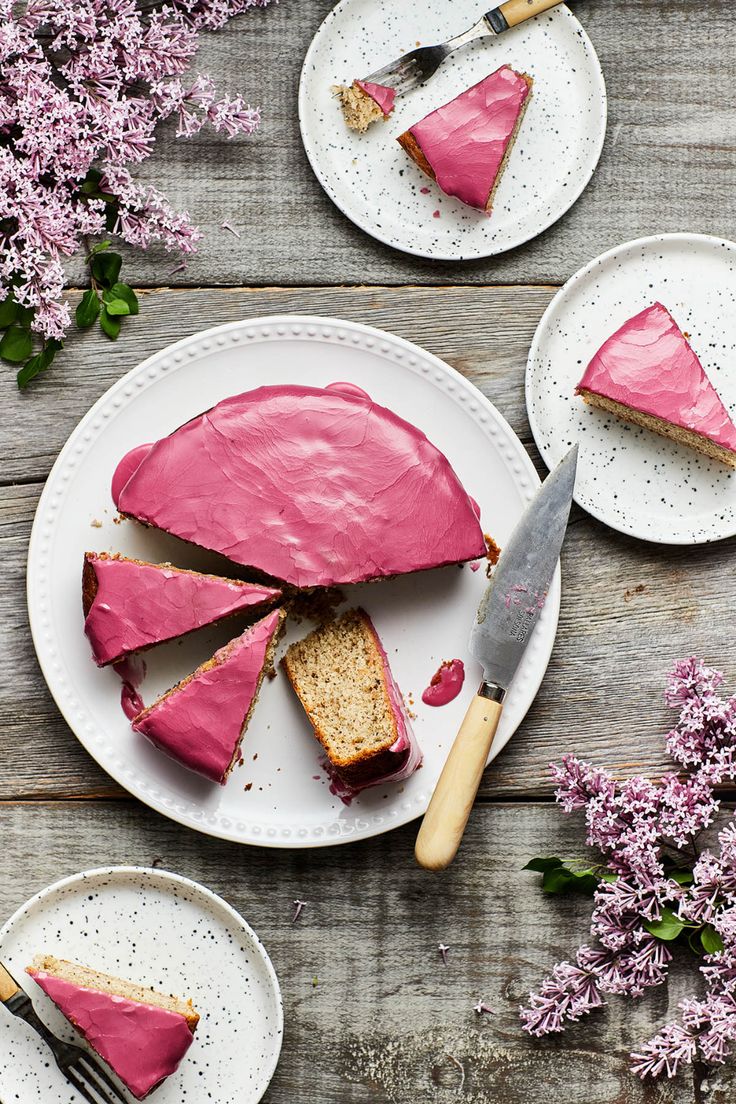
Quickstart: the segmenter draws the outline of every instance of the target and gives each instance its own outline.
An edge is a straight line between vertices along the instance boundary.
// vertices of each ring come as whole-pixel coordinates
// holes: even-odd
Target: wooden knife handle
[[[20,991],[20,988],[2,964],[0,962],[0,1002],[4,1003],[11,999],[14,995]]]
[[[419,831],[415,848],[415,857],[420,866],[435,871],[445,869],[453,860],[459,847],[473,804],[502,711],[501,704],[477,694],[471,702],[438,781]]]
[[[509,28],[516,26],[531,18],[548,10],[558,5],[563,0],[507,0],[496,9],[504,18]]]

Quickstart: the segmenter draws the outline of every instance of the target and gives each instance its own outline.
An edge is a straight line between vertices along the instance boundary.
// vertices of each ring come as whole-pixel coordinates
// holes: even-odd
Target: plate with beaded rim
[[[312,41],[303,65],[298,98],[301,134],[307,155],[320,184],[340,210],[360,228],[386,244],[415,255],[444,260],[469,260],[495,255],[536,237],[561,217],[579,198],[593,175],[603,147],[607,115],[605,82],[595,50],[577,18],[564,4],[499,36],[490,35],[451,54],[428,84],[397,100],[393,114],[361,135],[347,129],[331,87],[368,74],[416,46],[442,42],[475,24],[487,8],[471,0],[426,0],[421,4],[397,4],[392,0],[341,0],[325,19]],[[406,129],[505,63],[534,77],[534,91],[495,198],[493,214],[489,217],[444,194],[410,159],[395,139]]]
[[[51,885],[34,896],[9,919],[0,932],[0,958],[31,998],[37,1013],[56,1035],[71,1042],[81,1042],[67,1020],[24,971],[36,954],[52,954],[157,990],[190,999],[200,1016],[193,1044],[176,1072],[154,1092],[158,1104],[195,1104],[205,1098],[213,1104],[258,1104],[277,1066],[283,1035],[283,1011],[278,981],[267,953],[252,929],[229,904],[196,882],[163,870],[138,867],[110,867],[81,872]],[[79,1099],[52,1062],[47,1046],[24,1022],[10,1015],[0,1017],[0,1049],[3,1055],[3,1097],[24,1104],[36,1104],[40,1100],[75,1104]],[[123,1088],[125,1099],[134,1100]]]
[[[342,589],[350,606],[362,604],[374,620],[399,685],[415,715],[413,726],[425,757],[423,767],[404,783],[367,789],[348,806],[331,794],[313,732],[277,661],[287,645],[312,627],[290,619],[277,655],[276,678],[265,681],[242,747],[242,758],[223,788],[206,781],[170,760],[132,730],[120,706],[120,682],[113,669],[94,666],[84,634],[80,595],[81,564],[85,550],[116,551],[132,557],[239,577],[243,569],[156,530],[117,518],[110,496],[110,482],[118,460],[134,446],[160,438],[225,397],[271,383],[323,386],[339,381],[352,383],[423,431],[449,459],[466,488],[480,504],[482,525],[502,547],[540,482],[522,444],[492,404],[470,382],[439,359],[398,337],[352,322],[301,316],[275,316],[233,323],[189,337],[152,356],[112,386],[76,427],[55,463],[39,503],[30,542],[28,564],[28,606],[33,639],[45,679],[72,730],[98,763],[128,791],[168,817],[198,830],[235,841],[281,847],[328,845],[376,835],[422,815],[481,672],[467,650],[469,631],[485,586],[485,571],[453,566]],[[536,695],[554,643],[560,602],[559,572],[506,702],[492,754],[497,754],[515,731]],[[142,697],[147,705],[243,629],[233,621],[148,650]],[[420,697],[442,660],[462,658],[468,674],[461,695],[440,709],[425,705]]]
[[[736,471],[697,452],[585,404],[574,392],[587,364],[604,341],[628,319],[656,301],[662,302],[688,337],[707,374],[732,417],[736,417],[736,243],[698,234],[665,234],[631,241],[608,251],[576,273],[555,296],[539,323],[529,354],[526,376],[526,406],[535,441],[547,466],[554,466],[575,440],[581,443],[574,499],[585,510],[614,529],[646,541],[687,545],[704,543],[736,535]]]

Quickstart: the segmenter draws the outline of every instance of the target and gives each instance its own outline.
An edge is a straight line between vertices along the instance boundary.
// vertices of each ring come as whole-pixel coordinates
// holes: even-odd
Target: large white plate
[[[736,474],[724,465],[589,406],[573,392],[595,351],[624,321],[659,299],[690,336],[693,347],[727,408],[736,415],[736,243],[694,234],[667,234],[632,241],[607,252],[574,275],[551,302],[539,324],[529,355],[526,378],[527,411],[536,442],[548,467],[554,467],[575,440],[581,443],[574,497],[580,506],[616,530],[650,541],[677,544],[698,544],[736,534]]]
[[[209,566],[237,575],[238,567],[208,557],[166,535],[128,521],[116,525],[108,486],[117,462],[130,447],[158,438],[225,397],[263,384],[353,382],[424,431],[447,456],[481,507],[484,526],[503,546],[539,481],[524,448],[498,412],[469,382],[437,358],[391,335],[349,322],[292,316],[243,321],[195,335],[151,357],[114,385],[81,421],[55,463],[39,504],[29,547],[28,588],[30,622],[42,670],[63,714],[82,744],[121,785],[157,810],[189,826],[231,840],[277,846],[309,846],[372,836],[422,814],[481,670],[466,653],[469,630],[484,587],[484,572],[458,566],[346,589],[351,604],[362,603],[373,617],[402,690],[414,700],[416,731],[425,753],[425,765],[403,786],[376,787],[346,806],[330,795],[308,723],[284,675],[265,683],[243,746],[245,760],[222,789],[177,766],[131,730],[119,706],[119,682],[113,671],[95,668],[82,629],[80,570],[85,549],[107,550],[194,567]],[[560,591],[557,578],[506,703],[494,755],[505,745],[530,706],[547,665],[556,630]],[[235,631],[230,624],[146,652],[149,673],[142,690],[147,703],[211,655]],[[439,710],[422,705],[420,696],[441,660],[458,657],[466,662],[468,675],[463,695]],[[287,642],[310,627],[291,624]]]
[[[569,209],[585,189],[597,165],[605,138],[607,110],[605,84],[596,52],[576,17],[564,5],[498,37],[490,35],[451,56],[427,85],[402,98],[387,123],[377,122],[363,136],[348,130],[331,88],[368,74],[417,45],[444,41],[475,23],[488,7],[477,0],[425,0],[421,3],[398,3],[394,0],[341,0],[325,19],[306,54],[299,89],[299,115],[303,142],[314,172],[330,198],[355,224],[381,241],[409,253],[437,259],[460,260],[490,256],[515,247],[541,233]],[[493,214],[490,218],[445,195],[415,165],[395,140],[405,129],[505,63],[530,74],[535,80],[533,97],[495,199]]]
[[[24,971],[36,954],[49,953],[164,991],[191,998],[201,1017],[193,1044],[178,1071],[155,1092],[156,1104],[181,1104],[182,1099],[220,1104],[257,1104],[274,1074],[281,1047],[284,1020],[278,982],[268,955],[252,929],[226,902],[195,882],[165,871],[133,867],[113,867],[80,873],[49,886],[23,905],[0,931],[0,958],[30,996],[42,1020],[60,1037],[79,1043],[69,1023]],[[48,1048],[24,1022],[7,1014],[0,1016],[0,1045],[3,1099],[21,1104],[77,1104],[80,1099],[53,1064]]]

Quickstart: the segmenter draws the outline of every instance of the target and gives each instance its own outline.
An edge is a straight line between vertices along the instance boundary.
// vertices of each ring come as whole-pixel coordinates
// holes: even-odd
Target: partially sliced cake
[[[658,301],[626,321],[601,347],[590,362],[576,389],[586,402],[685,445],[732,467],[736,467],[736,427],[683,332],[665,307]]]
[[[282,609],[271,613],[215,653],[213,657],[133,719],[132,728],[145,736],[159,749],[189,769],[219,784],[224,784],[238,757],[241,742],[254,708],[265,672],[271,666],[278,633],[286,614]]]
[[[433,111],[398,137],[398,141],[413,160],[447,194],[474,208],[490,213],[495,195],[530,100],[533,81],[531,77],[508,66],[503,66],[443,106]]]
[[[333,90],[339,97],[347,127],[363,134],[371,124],[381,119],[386,120],[394,110],[396,94],[393,88],[372,82],[355,79],[350,86],[338,85]]]
[[[104,553],[87,552],[84,559],[82,585],[85,621],[84,628],[90,642],[95,662],[100,666],[116,663],[128,655],[178,637],[238,613],[261,613],[281,597],[280,590],[173,567],[169,563],[155,564]]]
[[[199,1017],[191,1003],[49,955],[36,956],[27,972],[95,1051],[128,1088],[136,1099],[142,1100],[175,1071],[191,1045]]]
[[[328,771],[333,781],[333,792],[348,798],[367,787],[404,780],[421,765],[422,755],[412,731],[401,693],[393,678],[386,655],[371,620],[363,610],[356,609],[317,629],[288,648],[283,665],[326,755]]]
[[[351,384],[338,383],[322,388],[288,385],[263,387],[226,399],[151,446],[137,449],[122,459],[113,481],[113,495],[120,512],[200,546],[219,552],[240,564],[296,587],[337,586],[484,557],[486,549],[477,509],[445,456],[416,428]]]

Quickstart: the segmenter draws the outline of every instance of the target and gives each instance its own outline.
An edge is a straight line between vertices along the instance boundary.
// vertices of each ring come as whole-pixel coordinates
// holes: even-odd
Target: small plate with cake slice
[[[86,1046],[125,1091],[125,1100],[143,1100],[154,1094],[158,1104],[205,1100],[215,1104],[257,1104],[271,1081],[280,1054],[283,1032],[283,1011],[278,981],[267,953],[251,928],[229,904],[194,881],[162,870],[137,867],[107,867],[72,875],[39,892],[10,918],[0,932],[0,960],[30,997],[39,1019],[60,1039]],[[51,1059],[51,1051],[24,1020],[7,1015],[0,1018],[3,1094],[22,1104],[78,1099]]]
[[[305,58],[299,90],[299,113],[302,138],[312,167],[326,192],[347,217],[375,238],[406,252],[435,259],[460,260],[492,256],[536,237],[564,214],[582,194],[596,167],[606,135],[606,87],[595,51],[576,17],[564,4],[499,36],[488,35],[451,54],[431,81],[402,97],[394,97],[392,90],[360,79],[417,46],[443,42],[475,23],[483,10],[470,0],[428,0],[420,5],[398,5],[392,0],[341,0],[322,23]]]
[[[575,440],[581,444],[575,498],[581,507],[617,530],[648,541],[695,545],[735,535],[736,531],[736,243],[696,234],[666,234],[630,242],[611,250],[582,269],[555,296],[541,320],[529,354],[526,379],[527,409],[535,440],[547,465],[554,466]]]
[[[140,800],[189,827],[240,842],[286,847],[326,845],[373,836],[423,815],[453,735],[482,672],[468,652],[468,634],[499,544],[502,548],[539,483],[523,445],[489,401],[464,377],[417,346],[372,328],[334,319],[276,316],[235,323],[192,336],[153,356],[115,384],[82,420],[61,452],[42,494],[29,547],[27,600],[34,643],[49,687],[74,733],[106,771]],[[540,685],[554,642],[561,593],[558,574],[511,692],[492,754],[499,752],[521,722]],[[451,662],[457,696],[421,697],[439,669]]]

